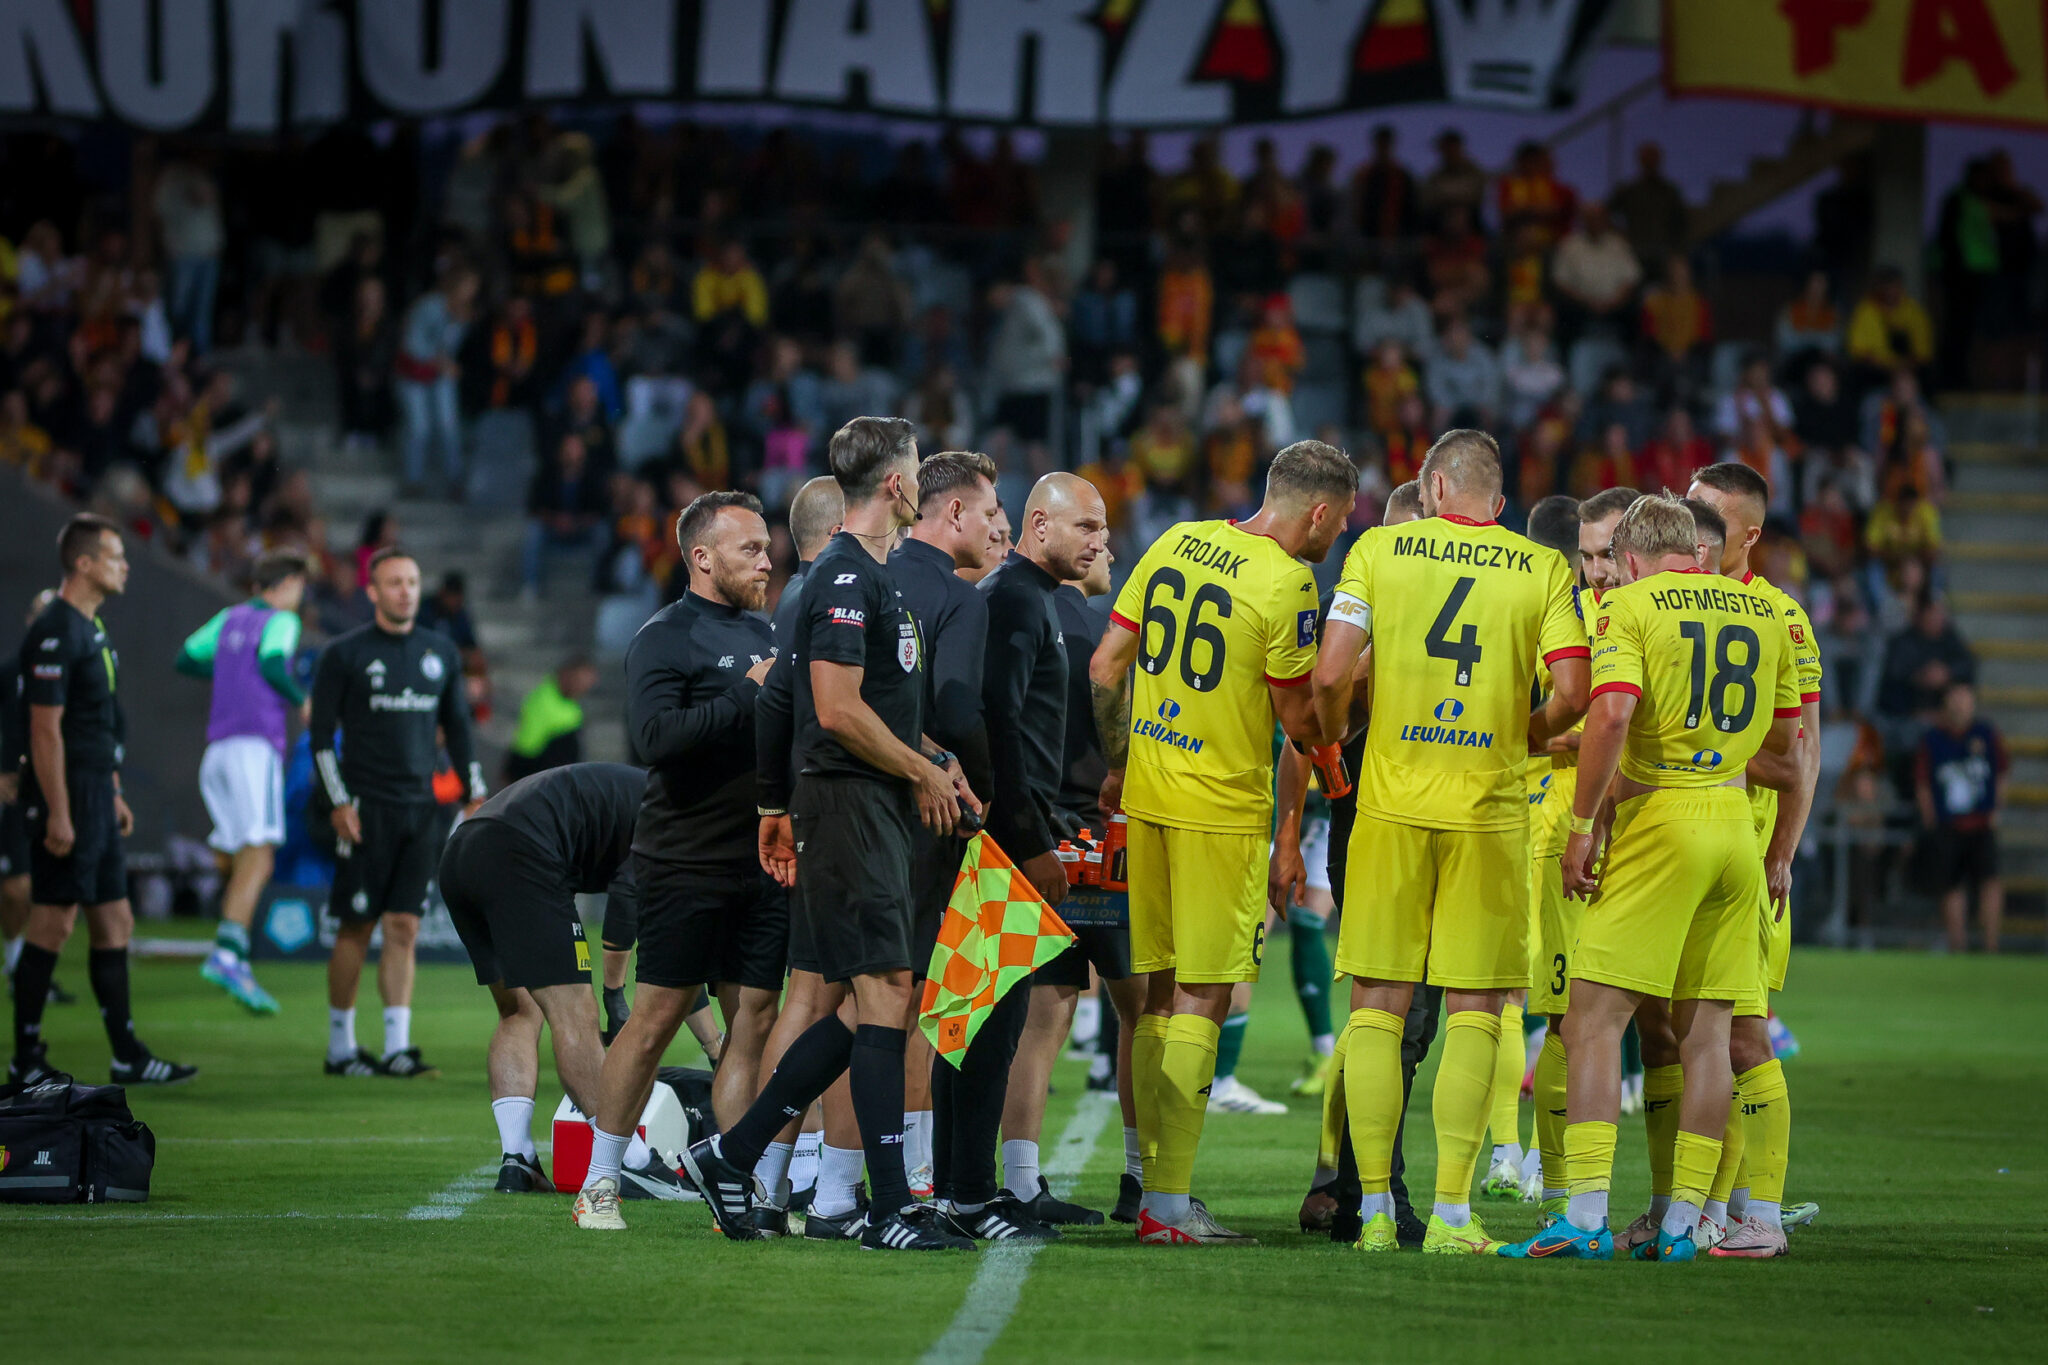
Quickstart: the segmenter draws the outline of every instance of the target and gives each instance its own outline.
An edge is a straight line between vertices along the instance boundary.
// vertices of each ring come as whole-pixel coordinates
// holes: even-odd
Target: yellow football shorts
[[[1561,851],[1536,856],[1532,861],[1530,962],[1531,966],[1527,1013],[1562,1016],[1569,1007],[1572,952],[1585,902],[1566,898],[1562,890]]]
[[[1620,802],[1602,867],[1600,896],[1582,911],[1577,942],[1570,961],[1571,976],[1667,999],[1745,1000],[1757,993],[1762,965],[1758,947],[1757,905],[1764,873],[1751,830],[1747,795],[1739,788],[1718,787],[1704,790],[1661,790]]]
[[[1219,833],[1159,826],[1130,815],[1127,834],[1130,939],[1133,971],[1140,973],[1171,969],[1179,981],[1193,983],[1257,982],[1263,953],[1269,841],[1264,834]]]
[[[1759,894],[1759,932],[1763,966],[1759,988],[1752,996],[1737,1002],[1735,1012],[1738,1017],[1766,1017],[1769,1011],[1769,994],[1783,989],[1788,967],[1791,942],[1791,922],[1789,909],[1780,917],[1777,906],[1770,901],[1767,884]],[[1767,852],[1772,832],[1772,822],[1761,819],[1761,812],[1752,812],[1760,818],[1754,828],[1760,859]]]
[[[1391,822],[1360,811],[1352,836],[1347,860],[1345,909],[1336,957],[1338,973],[1389,981],[1420,981],[1460,990],[1516,989],[1528,986],[1530,844],[1526,825],[1499,831],[1442,831]]]

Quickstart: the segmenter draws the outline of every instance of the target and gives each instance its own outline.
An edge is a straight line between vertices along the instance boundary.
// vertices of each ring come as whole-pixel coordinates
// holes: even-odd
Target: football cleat
[[[826,1215],[812,1211],[807,1215],[804,1233],[805,1238],[816,1240],[859,1240],[865,1232],[869,1216],[869,1203],[864,1189],[857,1191],[857,1202],[854,1208],[842,1214]]]
[[[1787,1255],[1789,1251],[1788,1239],[1782,1226],[1769,1226],[1756,1219],[1746,1219],[1735,1225],[1717,1245],[1708,1248],[1709,1254],[1716,1257],[1733,1258],[1768,1259]]]
[[[1521,1200],[1523,1185],[1520,1163],[1503,1158],[1493,1163],[1482,1185],[1482,1193],[1491,1198]]]
[[[1567,1197],[1559,1197],[1548,1200],[1542,1200],[1539,1212],[1539,1230],[1544,1230],[1565,1219],[1569,1201]],[[1615,1245],[1620,1246],[1619,1237]]]
[[[1411,1209],[1396,1211],[1395,1220],[1399,1244],[1404,1249],[1421,1249],[1427,1238],[1427,1226]]]
[[[1224,1227],[1215,1220],[1202,1199],[1195,1197],[1190,1199],[1190,1218],[1204,1235],[1216,1241],[1239,1243],[1245,1245],[1257,1245],[1257,1240],[1249,1235],[1235,1232]],[[1183,1227],[1188,1226],[1189,1220],[1183,1220]]]
[[[1141,1180],[1127,1172],[1120,1176],[1118,1198],[1110,1217],[1112,1221],[1124,1224],[1135,1224],[1138,1219],[1143,1192]]]
[[[1262,1115],[1282,1115],[1288,1112],[1286,1104],[1267,1100],[1235,1077],[1217,1078],[1213,1083],[1207,1104],[1208,1113],[1225,1112]]]
[[[703,1198],[695,1188],[683,1180],[658,1152],[650,1148],[650,1159],[641,1167],[622,1167],[620,1189],[622,1199],[630,1200],[655,1200],[675,1202],[697,1201]]]
[[[593,1182],[579,1192],[572,1208],[572,1221],[577,1227],[589,1230],[617,1231],[626,1229],[626,1224],[620,1213],[619,1182],[609,1177],[604,1177]]]
[[[1468,1223],[1461,1227],[1453,1227],[1433,1213],[1428,1222],[1423,1251],[1432,1254],[1459,1254],[1496,1255],[1504,1244],[1489,1236],[1476,1215],[1470,1217]]]
[[[171,1062],[154,1056],[146,1048],[142,1048],[137,1056],[128,1060],[114,1059],[110,1066],[110,1078],[113,1084],[165,1086],[182,1084],[199,1074],[196,1066]]]
[[[1632,1221],[1622,1233],[1614,1235],[1613,1242],[1617,1255],[1631,1255],[1640,1246],[1654,1242],[1659,1230],[1659,1223],[1647,1211]]]
[[[402,1079],[416,1079],[437,1077],[441,1074],[438,1068],[425,1062],[418,1047],[411,1047],[385,1057],[379,1064],[379,1075]]]
[[[1338,1210],[1338,1203],[1327,1187],[1311,1190],[1303,1199],[1298,1216],[1300,1230],[1305,1233],[1327,1233]]]
[[[1039,1176],[1037,1192],[1029,1199],[1020,1201],[1029,1217],[1039,1223],[1051,1226],[1071,1225],[1096,1226],[1104,1223],[1104,1215],[1099,1211],[1058,1199],[1052,1194],[1044,1177]]]
[[[1808,1201],[1784,1206],[1781,1212],[1781,1226],[1788,1231],[1794,1228],[1808,1226],[1817,1220],[1821,1208],[1817,1203]]]
[[[1611,1260],[1615,1258],[1614,1242],[1605,1223],[1596,1231],[1586,1232],[1564,1220],[1560,1220],[1522,1243],[1502,1245],[1495,1254],[1512,1259]]]
[[[365,1049],[358,1047],[352,1057],[339,1061],[329,1059],[324,1062],[324,1074],[331,1076],[372,1077],[382,1074],[378,1060]]]
[[[234,954],[216,950],[209,954],[201,969],[202,978],[227,991],[230,997],[254,1014],[262,1015],[279,1013],[279,1003],[256,981],[250,963]]]
[[[1313,1057],[1306,1063],[1303,1076],[1290,1083],[1290,1093],[1298,1096],[1319,1097],[1325,1093],[1334,1059],[1334,1054]]]
[[[1675,1237],[1660,1229],[1654,1241],[1642,1243],[1630,1254],[1635,1261],[1675,1262],[1696,1260],[1699,1248],[1691,1233]]]
[[[955,1231],[950,1222],[937,1208],[929,1205],[914,1205],[880,1221],[870,1221],[859,1239],[862,1250],[927,1251],[975,1250],[973,1240]]]
[[[691,1145],[683,1153],[683,1168],[711,1211],[718,1231],[733,1240],[756,1240],[757,1234],[749,1215],[751,1207],[754,1183],[752,1175],[726,1160],[718,1151],[718,1138],[714,1135]]]
[[[532,1156],[504,1153],[501,1157],[501,1168],[494,1190],[501,1193],[556,1193],[553,1182]]]
[[[785,1208],[762,1204],[755,1206],[750,1212],[749,1217],[759,1239],[774,1239],[790,1235],[789,1213]]]
[[[61,1074],[48,1064],[47,1044],[38,1042],[29,1053],[16,1055],[10,1062],[8,1076],[10,1085],[28,1086],[40,1084]]]
[[[944,1216],[950,1230],[976,1241],[1049,1243],[1061,1240],[1062,1235],[1056,1228],[1033,1217],[1026,1204],[1004,1189],[991,1201],[973,1214],[948,1209]]]
[[[1709,1251],[1720,1243],[1728,1234],[1725,1225],[1703,1215],[1699,1220],[1694,1240],[1699,1251]]]
[[[920,1165],[907,1173],[907,1182],[912,1198],[921,1201],[929,1200],[933,1196],[935,1189],[935,1173],[933,1165],[928,1162]]]
[[[1356,1249],[1365,1252],[1395,1252],[1402,1248],[1396,1220],[1386,1212],[1380,1212],[1364,1222],[1359,1235],[1354,1242]]]

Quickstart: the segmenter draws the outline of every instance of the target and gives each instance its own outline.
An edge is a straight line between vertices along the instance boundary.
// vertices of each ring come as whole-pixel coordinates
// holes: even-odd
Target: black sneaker
[[[1031,1199],[1020,1201],[1031,1218],[1042,1224],[1055,1226],[1062,1225],[1097,1226],[1104,1222],[1104,1215],[1098,1211],[1057,1199],[1051,1193],[1045,1179],[1041,1176],[1038,1180],[1037,1192]]]
[[[1419,1248],[1425,1243],[1427,1234],[1427,1223],[1418,1215],[1411,1210],[1398,1214],[1396,1219],[1397,1241],[1402,1248]]]
[[[804,1234],[806,1239],[825,1240],[859,1240],[867,1229],[870,1212],[870,1202],[864,1186],[856,1187],[856,1205],[851,1211],[837,1215],[824,1215],[814,1212],[807,1213]]]
[[[505,1153],[501,1157],[501,1168],[494,1190],[503,1193],[556,1193],[554,1183],[534,1157]]]
[[[415,1079],[440,1076],[439,1068],[425,1062],[418,1047],[412,1047],[386,1057],[378,1064],[378,1074],[399,1079]]]
[[[883,1220],[870,1222],[861,1237],[861,1248],[867,1250],[934,1251],[975,1250],[974,1241],[953,1230],[948,1219],[932,1205],[915,1205]]]
[[[1120,1178],[1118,1199],[1110,1217],[1113,1221],[1123,1224],[1135,1224],[1138,1220],[1143,1191],[1141,1180],[1125,1172]]]
[[[749,1218],[759,1239],[771,1239],[789,1236],[789,1212],[785,1209],[763,1204],[751,1209]]]
[[[655,1200],[677,1202],[701,1200],[701,1196],[695,1188],[685,1183],[658,1152],[651,1149],[647,1164],[637,1168],[621,1166],[620,1197],[625,1200]]]
[[[353,1057],[340,1061],[327,1059],[324,1064],[324,1074],[329,1076],[372,1077],[382,1074],[379,1060],[365,1049],[358,1047]]]
[[[748,1215],[752,1207],[753,1179],[751,1174],[723,1158],[717,1148],[716,1136],[699,1141],[684,1150],[683,1167],[711,1211],[718,1231],[735,1240],[754,1240],[758,1237]]]
[[[171,1062],[154,1056],[144,1047],[136,1056],[128,1060],[114,1059],[110,1066],[110,1078],[113,1084],[165,1086],[181,1084],[194,1078],[199,1072],[196,1066]]]
[[[59,1072],[48,1064],[47,1044],[38,1042],[30,1053],[15,1056],[10,1062],[8,1073],[9,1083],[13,1085],[36,1085],[59,1076]]]
[[[1328,1235],[1333,1243],[1349,1246],[1357,1242],[1363,1231],[1363,1219],[1358,1209],[1340,1207],[1331,1214]]]
[[[975,1241],[1010,1242],[1053,1242],[1061,1240],[1062,1234],[1055,1228],[1032,1217],[1025,1204],[1009,1191],[1003,1190],[980,1210],[970,1213],[947,1210],[946,1217],[950,1229]]]

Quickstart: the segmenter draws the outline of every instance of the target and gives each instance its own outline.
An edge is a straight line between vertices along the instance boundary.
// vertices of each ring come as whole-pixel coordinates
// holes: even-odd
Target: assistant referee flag
[[[1013,988],[1024,983],[1031,973],[1063,952],[1075,936],[992,839],[982,832],[970,840],[939,930],[920,1002],[920,1026],[939,1055],[958,1068],[971,1042],[995,1005]]]

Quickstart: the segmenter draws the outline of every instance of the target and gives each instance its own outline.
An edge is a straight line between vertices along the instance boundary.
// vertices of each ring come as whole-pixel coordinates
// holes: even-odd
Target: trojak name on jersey
[[[1190,534],[1183,533],[1174,547],[1174,555],[1210,569],[1218,574],[1236,579],[1242,566],[1248,562],[1248,556],[1234,552]]]

